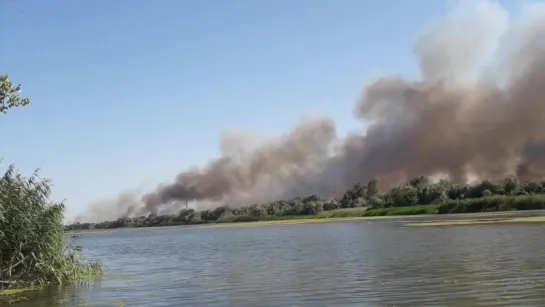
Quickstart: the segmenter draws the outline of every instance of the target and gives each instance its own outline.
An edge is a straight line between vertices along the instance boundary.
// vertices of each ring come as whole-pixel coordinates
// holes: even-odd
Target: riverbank
[[[241,226],[252,226],[281,225],[311,223],[318,223],[340,221],[382,219],[386,218],[403,217],[421,215],[428,215],[437,214],[438,210],[438,205],[420,205],[422,206],[400,207],[374,209],[370,209],[366,207],[337,209],[328,211],[323,211],[317,214],[311,215],[264,216],[242,216],[232,215],[220,218],[216,221],[189,223],[182,223],[171,225],[162,225],[148,227],[144,226],[140,227],[115,227],[104,229],[77,229],[66,231],[65,234],[70,234],[82,232],[99,232],[118,229],[130,229],[153,228],[161,229],[185,227],[192,228],[211,228]]]
[[[450,214],[504,212],[518,211],[539,210],[545,209],[545,195],[526,195],[512,196],[498,195],[466,199],[448,200],[435,204],[382,208],[370,208],[364,207],[335,209],[325,211],[321,210],[315,214],[295,215],[269,215],[261,213],[253,215],[249,214],[233,214],[227,209],[215,219],[208,220],[196,219],[190,219],[186,221],[176,221],[177,216],[159,216],[155,219],[162,219],[161,223],[142,224],[144,223],[134,224],[137,219],[123,218],[114,221],[97,224],[76,224],[65,227],[66,233],[71,233],[75,231],[88,231],[127,228],[134,229],[156,227],[160,228],[185,226],[194,228],[229,227],[221,225],[231,224],[274,225],[327,222],[331,222],[339,220],[355,220],[381,217],[381,218],[405,216],[440,215]],[[186,214],[196,214],[191,208]],[[109,227],[98,227],[94,225],[106,225]],[[150,216],[141,218],[149,220]],[[214,210],[220,212],[221,207]]]
[[[446,226],[469,225],[477,225],[495,223],[522,223],[529,222],[536,223],[545,222],[545,210],[519,211],[507,211],[468,213],[445,214],[417,214],[409,215],[393,214],[402,212],[403,207],[385,211],[390,215],[360,216],[347,216],[350,214],[356,214],[356,210],[350,209],[339,209],[336,214],[345,216],[343,217],[323,217],[315,216],[299,218],[268,220],[263,220],[251,222],[219,223],[212,223],[197,225],[186,225],[155,227],[124,228],[72,231],[65,233],[68,235],[73,234],[108,233],[114,231],[133,231],[145,229],[152,231],[156,230],[195,229],[236,228],[254,227],[285,226],[305,224],[333,223],[336,222],[401,220],[399,223],[404,226]]]
[[[191,229],[227,228],[236,227],[248,227],[271,226],[324,223],[346,221],[374,220],[411,217],[415,217],[418,215],[378,215],[376,216],[364,215],[368,208],[350,208],[348,209],[340,209],[319,213],[321,214],[306,216],[276,216],[264,217],[259,219],[249,220],[245,218],[231,221],[226,221],[210,223],[183,225],[155,226],[151,227],[126,227],[106,229],[82,230],[74,230],[65,232],[66,235],[84,233],[98,233],[114,231],[128,231],[141,229],[152,230],[178,229],[182,228]]]

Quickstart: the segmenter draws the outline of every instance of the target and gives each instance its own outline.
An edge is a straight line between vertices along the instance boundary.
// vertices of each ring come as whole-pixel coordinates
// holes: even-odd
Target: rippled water
[[[102,258],[109,271],[100,282],[85,286],[50,289],[13,305],[18,307],[99,306],[397,306],[545,306],[545,224],[532,224],[443,227],[404,227],[397,222],[385,220],[264,227],[193,229],[128,230],[85,234],[81,241],[91,256]]]

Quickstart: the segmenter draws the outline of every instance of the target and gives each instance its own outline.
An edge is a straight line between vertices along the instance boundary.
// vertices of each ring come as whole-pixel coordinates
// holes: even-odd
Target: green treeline
[[[339,216],[363,216],[433,214],[540,209],[545,209],[545,180],[521,183],[518,179],[509,177],[503,180],[486,180],[473,184],[453,184],[445,180],[431,182],[428,178],[421,176],[411,179],[407,184],[395,188],[385,193],[379,193],[377,180],[372,180],[365,184],[359,183],[348,189],[340,200],[313,195],[305,197],[235,208],[226,206],[198,212],[192,209],[182,209],[177,214],[163,215],[151,215],[132,218],[126,217],[99,223],[78,223],[65,226],[65,230],[108,229],[126,227],[142,227],[184,225],[208,223],[246,222],[264,220],[275,220],[307,218],[325,218]],[[369,210],[353,210],[358,208]],[[341,213],[343,208],[346,214]]]

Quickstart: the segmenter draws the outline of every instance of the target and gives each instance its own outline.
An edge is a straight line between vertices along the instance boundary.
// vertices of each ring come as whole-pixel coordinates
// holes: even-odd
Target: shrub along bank
[[[0,180],[0,291],[7,289],[69,283],[71,281],[97,276],[101,274],[102,270],[100,263],[90,263],[84,262],[80,253],[82,248],[74,243],[66,243],[63,228],[63,217],[64,205],[60,203],[51,203],[49,199],[50,189],[47,181],[43,181],[35,174],[28,179],[16,173],[12,165]]]
[[[474,199],[456,200],[451,200],[441,203],[438,209],[438,213],[442,214],[453,213],[466,213],[487,212],[504,211],[527,210],[540,210],[545,209],[545,195],[522,195],[516,196],[494,195],[496,196],[491,196]]]

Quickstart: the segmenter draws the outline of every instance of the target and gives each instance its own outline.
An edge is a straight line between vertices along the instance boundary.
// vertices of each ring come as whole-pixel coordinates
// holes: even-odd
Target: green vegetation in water
[[[539,209],[545,209],[545,180],[521,183],[517,178],[510,177],[503,180],[486,180],[473,184],[453,184],[444,179],[433,183],[424,176],[412,178],[407,184],[392,189],[385,193],[379,193],[377,180],[372,180],[364,185],[358,183],[346,191],[341,200],[314,195],[242,207],[222,206],[211,210],[197,211],[190,209],[182,209],[178,213],[166,215],[152,215],[131,218],[127,217],[99,223],[77,223],[65,226],[65,231],[138,227],[147,227],[187,225],[259,222],[288,221],[297,222],[319,219],[357,218],[387,216],[404,216],[433,214],[486,212]]]
[[[50,185],[47,180],[43,180],[35,173],[27,178],[17,173],[12,164],[0,180],[0,295],[11,295],[30,288],[53,284],[62,284],[81,279],[99,276],[102,272],[102,265],[97,262],[85,262],[81,255],[81,247],[75,243],[75,236],[71,242],[66,242],[63,229],[63,215],[65,207],[63,203],[51,203],[50,198]],[[14,86],[6,75],[0,75],[0,114],[5,114],[11,108],[25,106],[29,103],[29,99],[19,97],[20,85]]]
[[[8,289],[0,291],[0,297],[5,296],[17,295],[23,293],[35,290],[37,289],[29,287],[27,288]]]
[[[66,242],[63,230],[63,219],[64,203],[50,203],[49,199],[50,189],[49,183],[40,179],[35,172],[29,179],[16,173],[14,167],[10,166],[0,181],[0,290],[67,283],[71,281],[96,277],[102,273],[102,265],[97,262],[88,263],[83,260],[81,254],[81,247],[77,245],[74,236],[71,242]]]

